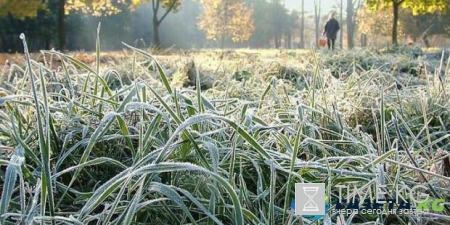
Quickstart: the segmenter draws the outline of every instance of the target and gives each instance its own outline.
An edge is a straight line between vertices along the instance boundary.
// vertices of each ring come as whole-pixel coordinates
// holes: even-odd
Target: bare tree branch
[[[174,8],[177,2],[177,0],[172,0],[170,5],[169,7],[164,14],[158,21],[158,24],[160,24],[165,18]]]

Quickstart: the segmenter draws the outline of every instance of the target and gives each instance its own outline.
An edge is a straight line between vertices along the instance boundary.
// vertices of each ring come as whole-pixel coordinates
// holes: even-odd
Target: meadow
[[[448,155],[450,120],[448,69],[448,55],[417,54],[416,49],[405,48],[378,50],[364,49],[344,50],[333,53],[322,50],[218,50],[166,51],[141,50],[125,44],[122,52],[102,53],[99,41],[95,53],[61,53],[53,50],[4,56],[7,60],[0,69],[0,187],[2,191],[0,205],[0,224],[310,224],[449,224],[450,210],[446,208],[441,212],[425,212],[420,215],[345,215],[329,213],[317,221],[295,215],[291,207],[296,183],[325,183],[329,200],[337,199],[336,185],[351,184],[372,188],[373,184],[385,184],[392,190],[400,186],[425,185],[431,198],[449,200],[450,165]]]

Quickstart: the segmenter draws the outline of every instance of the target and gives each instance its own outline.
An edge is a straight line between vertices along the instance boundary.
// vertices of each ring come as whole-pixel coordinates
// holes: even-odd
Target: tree
[[[346,20],[347,26],[347,44],[349,49],[352,49],[354,46],[354,36],[356,25],[356,16],[358,13],[358,11],[362,5],[362,1],[360,0],[355,0],[357,1],[351,0],[347,0],[347,16]]]
[[[224,47],[225,40],[228,36],[233,42],[241,42],[249,40],[255,28],[252,18],[253,10],[245,4],[243,0],[202,0],[203,12],[200,16],[198,22],[199,28],[205,32],[208,39],[216,40],[221,39],[221,48]]]
[[[448,29],[450,28],[450,16],[448,12],[444,13],[427,13],[418,15],[414,15],[410,9],[408,9],[399,14],[399,23],[404,25],[405,34],[407,34],[414,42],[418,41],[423,43],[426,47],[430,47],[427,38],[433,35],[444,35],[448,37],[449,35]]]
[[[342,27],[343,21],[343,0],[340,0],[339,8],[340,10],[340,21],[339,21]],[[342,32],[342,29],[340,33],[339,31],[340,35],[340,46],[342,50],[343,48],[343,33],[345,32]]]
[[[321,0],[314,0],[314,13],[315,31],[315,42],[317,46],[317,40],[319,39],[320,33],[319,27],[321,15]]]
[[[116,13],[121,11],[115,6],[118,4],[124,3],[124,0],[69,0],[50,0],[45,3],[47,4],[34,0],[15,0],[17,1],[0,0],[0,16],[9,15],[16,18],[23,19],[28,17],[33,18],[37,16],[39,11],[43,10],[49,13],[54,9],[52,6],[57,5],[56,9],[57,19],[58,41],[58,46],[60,50],[65,50],[65,17],[71,10],[77,10],[97,16]]]
[[[159,33],[159,29],[161,24],[168,14],[172,12],[176,12],[179,8],[181,4],[182,0],[131,0],[130,9],[135,10],[142,4],[151,2],[153,15],[152,14],[153,34],[153,45],[160,48],[161,44]],[[83,12],[91,14],[95,16],[100,16],[105,14],[111,15],[120,12],[120,10],[116,5],[126,4],[126,0],[68,0],[70,4],[69,11],[74,9],[83,11]],[[166,9],[162,14],[163,15],[159,15],[161,9]],[[86,8],[87,3],[89,3],[90,8]],[[60,1],[66,1],[64,0],[57,0]]]
[[[439,11],[446,10],[448,0],[366,0],[366,4],[373,10],[377,10],[381,8],[382,9],[388,7],[392,7],[393,12],[392,31],[392,44],[397,46],[397,33],[400,7],[405,8],[411,9],[414,15]]]
[[[363,6],[358,12],[356,19],[357,26],[360,33],[369,35],[374,42],[377,43],[378,37],[383,36],[391,36],[391,29],[390,25],[392,24],[393,17],[392,8],[387,8],[377,11],[370,10]],[[398,30],[401,34],[404,32],[403,23],[398,23]]]
[[[292,10],[288,16],[287,14],[287,20],[285,24],[284,31],[285,29],[285,47],[289,49],[290,48],[292,48],[293,30],[294,28],[298,28],[298,23],[299,15],[298,11]]]
[[[122,11],[121,9],[128,5],[129,8],[133,10],[143,3],[151,2],[153,11],[153,35],[154,45],[160,47],[159,28],[162,22],[170,12],[176,11],[180,5],[182,0],[98,0],[49,0],[44,3],[34,0],[15,0],[17,1],[0,0],[0,16],[5,15],[11,15],[17,18],[36,17],[38,11],[41,10],[53,11],[57,15],[58,47],[60,50],[64,50],[66,46],[66,40],[65,19],[67,15],[74,11],[92,15],[97,17],[105,15],[111,15],[116,14]],[[165,8],[166,9],[161,17],[157,16],[161,8]]]
[[[287,11],[287,9],[281,4],[279,0],[275,0],[270,2],[271,6],[270,7],[271,10],[265,14],[271,19],[273,27],[274,35],[275,48],[280,48],[281,46],[281,41],[284,31],[286,31],[287,21],[288,16]]]
[[[152,20],[153,24],[153,29],[154,45],[159,48],[161,44],[160,39],[159,32],[159,28],[162,22],[170,12],[174,11],[174,12],[178,10],[178,9],[181,4],[181,0],[152,0],[153,18]],[[164,8],[166,10],[165,11],[162,16],[158,18],[158,12],[160,8]]]
[[[43,9],[45,8],[45,4],[40,1],[26,0],[18,0],[14,1],[6,0],[0,0],[0,16],[11,15],[14,17],[21,19],[24,19],[28,17],[33,18],[37,16],[38,10]]]
[[[304,34],[305,28],[305,18],[304,5],[304,1],[306,0],[301,0],[301,13],[300,36],[300,48],[305,48],[305,39]]]
[[[264,47],[271,47],[273,42],[275,48],[282,47],[282,43],[284,40],[284,48],[291,48],[293,43],[292,41],[294,36],[293,30],[299,28],[299,12],[295,10],[289,12],[280,0],[273,1],[261,0],[254,0],[250,3],[253,10],[252,16],[255,28],[251,37],[250,42],[251,46],[259,48]]]
[[[273,13],[269,13],[273,11],[272,4],[264,0],[253,0],[251,4],[253,10],[252,17],[254,24],[254,30],[252,35],[249,41],[252,47],[261,48],[265,48],[270,47],[270,42],[273,37],[274,31],[274,26],[272,26],[273,19],[272,16]]]
[[[116,14],[121,12],[120,6],[126,4],[125,0],[63,0],[52,0],[58,2],[57,16],[58,24],[58,32],[59,46],[61,50],[65,49],[66,45],[65,43],[66,39],[65,20],[66,15],[73,11],[78,11],[83,13],[92,15],[98,17],[105,15],[111,15]],[[136,1],[132,1],[133,3]]]

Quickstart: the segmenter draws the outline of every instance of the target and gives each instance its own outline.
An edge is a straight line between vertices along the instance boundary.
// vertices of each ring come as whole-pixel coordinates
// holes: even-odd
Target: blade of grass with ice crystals
[[[243,209],[240,203],[237,195],[234,189],[227,181],[227,180],[222,177],[218,174],[210,171],[206,169],[193,164],[187,163],[158,163],[156,164],[152,164],[140,167],[134,171],[133,170],[133,175],[136,176],[147,174],[160,173],[166,172],[185,171],[196,171],[204,173],[211,176],[219,183],[220,183],[230,196],[233,203],[234,210],[235,216],[234,220],[236,225],[243,225],[244,223],[243,213]]]
[[[130,173],[130,169],[126,169],[107,181],[95,190],[92,195],[87,201],[84,205],[82,209],[80,210],[79,211],[77,219],[81,221],[83,221],[88,214],[90,213],[107,198],[111,195],[113,194],[113,192],[123,185],[124,185],[124,180],[131,176]],[[69,189],[68,187],[67,190]]]
[[[297,159],[298,154],[300,147],[300,143],[301,137],[303,133],[303,121],[300,121],[301,124],[300,125],[296,135],[294,143],[294,147],[291,158],[290,171],[291,172],[294,172],[295,162]],[[289,204],[289,195],[290,191],[289,189],[291,186],[292,181],[293,177],[292,177],[291,173],[290,173],[288,177],[286,193],[285,198],[284,211],[287,212]],[[283,214],[283,225],[285,222],[285,218],[286,214]]]
[[[96,56],[95,64],[96,66],[96,73],[99,74],[100,70],[100,34],[101,22],[99,22],[97,27],[96,40],[96,52],[95,50]]]
[[[309,91],[309,98],[311,102],[311,106],[310,107],[314,109],[316,108],[315,105],[316,96],[315,94],[316,88],[316,84],[319,74],[319,68],[320,70],[317,54],[313,49],[312,52],[313,50],[314,67],[314,71],[312,84]],[[313,110],[312,115],[312,119],[314,120],[315,118],[315,114]]]
[[[147,130],[143,139],[144,141],[142,145],[143,146],[141,150],[139,151],[141,152],[140,155],[139,159],[140,159],[144,156],[145,152],[144,153],[145,150],[150,149],[153,144],[154,140],[151,138],[154,134],[157,131],[162,119],[162,117],[160,114],[153,118],[153,119],[147,129]]]
[[[24,161],[24,151],[23,149],[19,147],[12,156],[6,170],[3,187],[0,203],[0,224],[5,224],[5,217],[2,215],[4,214],[8,211],[9,205],[11,200],[14,187],[16,182],[17,176]]]
[[[169,199],[177,205],[191,221],[193,224],[197,224],[196,221],[190,212],[189,209],[183,201],[183,198],[173,189],[169,186],[165,185],[161,183],[151,182],[149,187],[146,189],[151,192],[156,192],[164,196]]]
[[[127,145],[131,152],[133,159],[136,154],[136,151],[132,140],[130,137],[130,133],[126,124],[126,121],[121,116],[117,116],[115,117],[118,123],[121,133],[126,141]]]
[[[273,159],[272,161],[271,159],[268,163],[270,167],[270,177],[269,196],[269,209],[268,215],[269,225],[274,225],[275,223],[275,208],[274,210],[275,202],[275,197],[276,175],[276,171],[274,163]]]
[[[391,155],[396,152],[396,149],[393,149],[387,152],[375,159],[369,164],[360,171],[365,171],[370,167],[374,167],[375,165],[384,161]]]
[[[223,224],[216,216],[208,211],[193,195],[189,192],[183,189],[177,187],[171,186],[170,187],[180,192],[184,195],[193,203],[214,222],[216,223],[214,224]]]
[[[387,141],[386,134],[386,122],[385,115],[384,96],[384,92],[383,88],[381,88],[380,93],[380,101],[381,99],[380,108],[380,112],[379,112],[381,117],[380,122],[381,140],[380,138],[381,144],[381,152],[377,153],[379,154],[379,156],[386,153],[386,144],[387,146],[386,139]]]
[[[210,120],[221,120],[229,124],[233,128],[234,128],[237,133],[239,133],[242,138],[249,142],[252,147],[261,155],[266,159],[272,158],[259,143],[250,135],[242,128],[237,124],[232,121],[228,118],[211,114],[203,114],[188,118],[184,123],[180,124],[178,128],[174,132],[171,137],[167,142],[165,146],[161,151],[158,156],[155,162],[161,162],[171,154],[171,152],[169,149],[175,139],[179,133],[183,131],[188,127],[194,124]]]
[[[26,60],[27,62],[28,72],[30,79],[33,95],[35,103],[38,132],[39,147],[41,155],[42,165],[42,170],[41,174],[42,180],[41,205],[42,203],[41,211],[41,215],[45,215],[46,201],[48,196],[50,216],[54,217],[54,200],[52,184],[51,180],[50,163],[50,150],[49,148],[50,144],[46,141],[46,137],[44,133],[44,125],[42,119],[47,119],[49,113],[47,103],[47,98],[45,97],[43,101],[46,107],[45,111],[47,115],[42,116],[39,104],[38,95],[35,81],[34,80],[34,75],[31,66],[31,61],[29,52],[25,37],[23,33],[19,36],[23,43]],[[45,84],[43,81],[42,73],[41,76],[41,85],[44,96],[45,94]],[[51,224],[54,224],[53,220]]]
[[[74,64],[79,67],[88,71],[96,76],[100,82],[102,86],[110,98],[113,94],[106,82],[102,77],[91,68],[87,65],[79,60],[71,56],[53,50],[51,51],[41,51],[44,53],[50,54],[54,54],[67,59]]]
[[[268,94],[272,87],[272,81],[267,87],[262,95],[260,99],[260,102],[258,106],[258,109],[261,109],[264,101],[263,101],[265,98],[267,94]],[[277,78],[272,78],[275,79]]]
[[[182,111],[181,109],[179,100],[178,95],[178,93],[176,89],[174,89],[173,96],[173,98],[175,106],[176,111],[178,116],[181,120],[185,120],[185,117],[184,119]]]
[[[106,114],[104,118],[100,121],[100,123],[93,133],[89,140],[88,144],[78,164],[81,164],[86,162],[94,146],[98,141],[103,134],[107,131],[112,124],[117,114],[115,113],[108,113],[110,114]],[[64,198],[64,197],[67,193],[69,189],[78,177],[80,173],[80,169],[75,170],[74,174],[67,188],[62,196],[59,201],[58,206]]]
[[[54,217],[48,216],[39,216],[34,218],[35,220],[40,221],[44,224],[48,224],[47,223],[43,223],[45,222],[51,221],[51,223],[60,222],[57,224],[65,223],[63,224],[83,225],[85,224],[78,220],[77,220],[71,216],[66,217],[60,216],[52,216]]]
[[[200,77],[198,69],[198,67],[196,67],[196,89],[197,93],[196,93],[198,108],[199,113],[203,113],[204,112],[204,108],[201,93],[201,88]]]
[[[133,98],[134,97],[138,94],[136,93],[144,86],[139,85],[135,85],[127,95],[122,101],[120,105],[117,109],[116,112],[118,113],[122,113],[128,103],[130,103]]]
[[[162,98],[151,86],[148,86],[158,100],[169,113],[178,125],[181,125],[182,123],[181,119],[177,116],[177,115]],[[187,136],[200,158],[204,166],[209,168],[210,166],[205,157],[202,151],[198,146],[192,135],[189,131],[183,130],[183,133]]]
[[[397,121],[398,114],[394,115],[393,116],[393,122],[396,133],[398,138],[399,138],[399,142],[403,147],[404,148],[410,161],[416,168],[420,169],[420,167],[416,161],[414,159],[411,154],[409,149],[408,148],[407,143],[406,143],[401,135],[400,130],[398,126],[398,119]],[[434,187],[430,184],[428,180],[423,174],[420,170],[419,173],[419,174],[421,178],[425,181],[430,189],[432,194],[433,194],[433,197],[437,198],[441,198],[441,197],[436,191]],[[446,212],[448,209],[447,208],[446,206]]]
[[[91,166],[108,163],[112,165],[114,165],[120,168],[126,169],[127,168],[125,165],[118,161],[110,158],[102,157],[98,157],[80,164],[78,164],[74,166],[69,167],[61,171],[60,171],[52,176],[52,179],[55,179],[66,173],[76,170],[79,168]]]
[[[139,203],[142,199],[142,194],[144,186],[145,177],[143,176],[139,178],[137,182],[138,188],[132,199],[130,203],[126,208],[126,210],[121,216],[119,219],[120,224],[132,224],[132,220],[134,216],[138,211],[138,207]]]
[[[69,87],[70,97],[70,99],[73,99],[75,96],[75,88],[74,90],[72,79],[71,81],[70,77],[66,62],[65,61],[61,61],[61,65],[63,69],[66,81],[66,83]]]
[[[172,94],[173,92],[173,91],[166,75],[163,69],[159,63],[156,59],[156,58],[144,51],[137,48],[131,46],[123,42],[122,43],[122,44],[136,52],[137,52],[150,59],[154,62],[158,70],[158,72],[163,83],[165,87],[169,94]]]
[[[131,176],[127,176],[126,180],[124,183],[120,188],[119,192],[114,196],[114,200],[113,202],[108,209],[108,212],[106,216],[102,219],[102,223],[108,224],[112,223],[110,222],[111,218],[117,213],[116,209],[117,210],[119,202],[121,201],[126,189],[127,189],[130,184],[130,182],[133,177]]]
[[[341,155],[347,156],[351,156],[351,154],[350,154],[332,146],[326,144],[319,140],[317,140],[303,135],[301,136],[305,136],[305,138],[301,145],[302,147],[308,145],[314,145],[312,146],[323,148],[326,152],[328,148],[330,150],[331,150]],[[325,153],[329,154],[328,152]]]
[[[212,168],[214,173],[218,173],[219,163],[219,150],[218,150],[216,145],[211,142],[206,141],[204,144],[205,146],[209,151],[211,160]],[[209,205],[209,212],[213,214],[215,214],[216,202],[216,193],[212,192],[211,193]],[[213,186],[217,187],[217,183],[215,180],[213,183]],[[208,224],[212,224],[214,221],[209,219]]]
[[[36,182],[36,186],[34,189],[34,195],[30,206],[25,219],[25,224],[32,224],[33,217],[37,214],[35,211],[37,207],[39,197],[41,189],[40,184],[42,183],[40,182]]]
[[[23,126],[21,122],[21,118],[18,119],[19,124],[17,128],[16,125],[15,121],[16,121],[15,117],[23,117],[18,115],[22,112],[16,107],[15,107],[13,112],[10,117],[11,124],[12,128],[12,134],[14,138],[15,141],[25,150],[25,154],[35,163],[40,167],[41,166],[41,162],[31,149],[22,139],[20,134]],[[32,177],[34,176],[29,176]]]

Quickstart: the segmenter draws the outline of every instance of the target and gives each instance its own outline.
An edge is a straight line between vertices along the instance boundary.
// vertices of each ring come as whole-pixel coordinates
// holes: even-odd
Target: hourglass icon
[[[302,187],[305,195],[307,196],[309,200],[306,203],[303,208],[303,211],[319,211],[319,207],[318,206],[313,200],[314,196],[317,195],[319,187]]]

